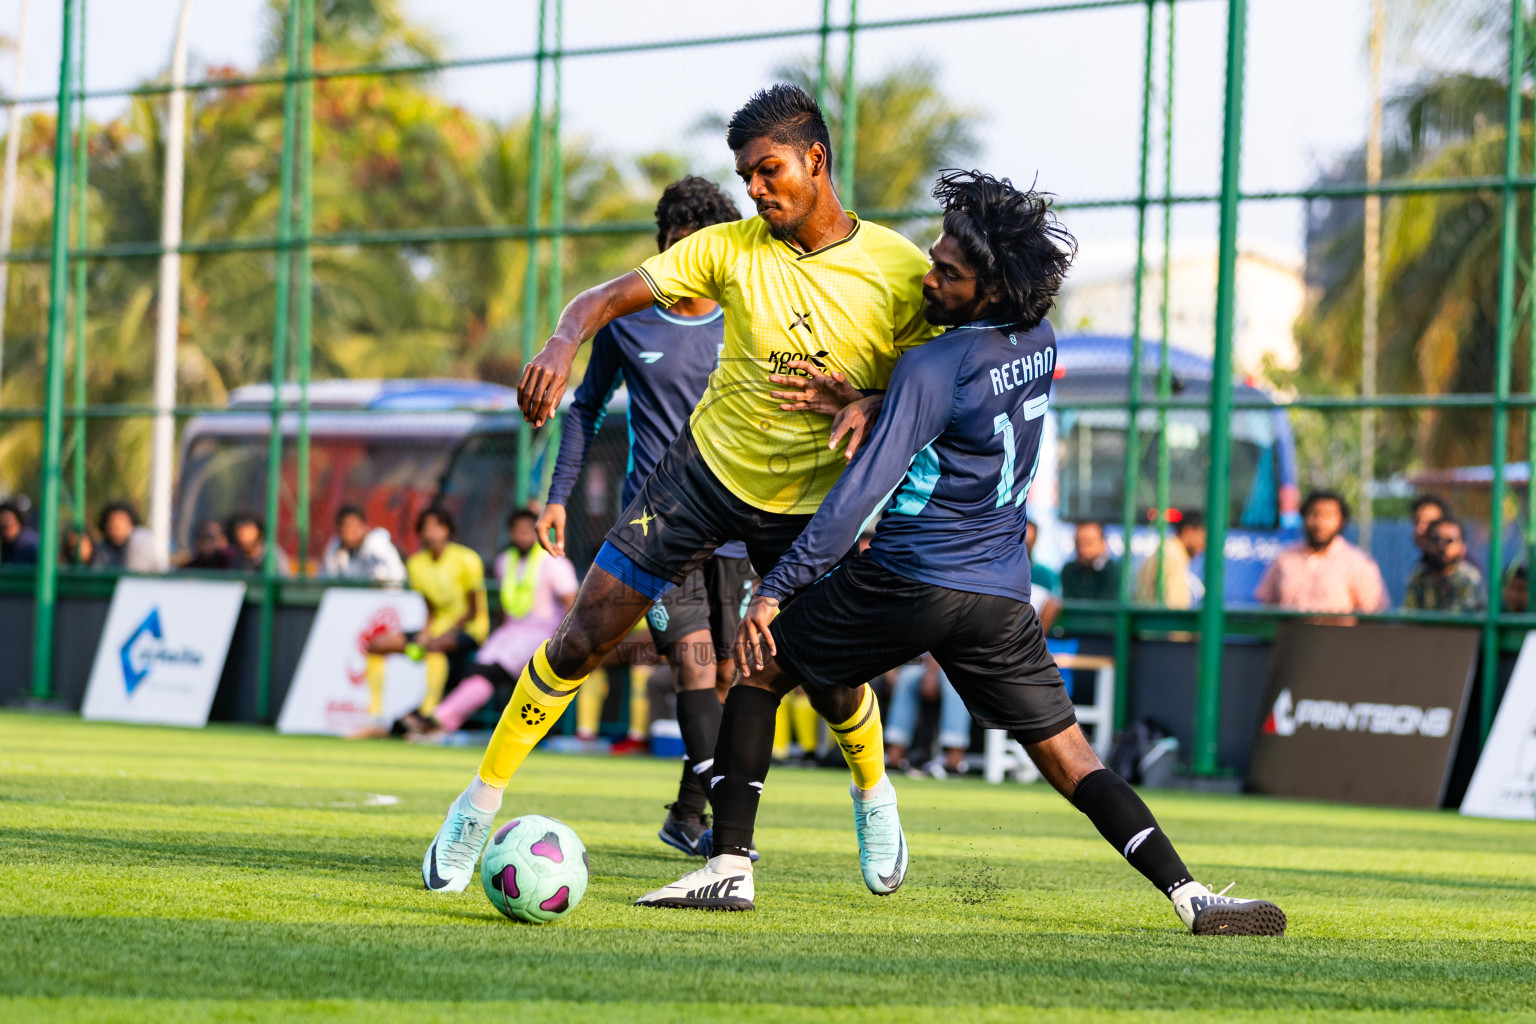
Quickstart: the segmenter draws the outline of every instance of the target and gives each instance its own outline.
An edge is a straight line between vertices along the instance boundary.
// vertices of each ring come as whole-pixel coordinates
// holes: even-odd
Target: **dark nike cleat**
[[[708,856],[706,847],[701,845],[701,839],[710,832],[707,816],[697,817],[679,817],[669,804],[669,812],[658,834],[658,839],[689,856]]]

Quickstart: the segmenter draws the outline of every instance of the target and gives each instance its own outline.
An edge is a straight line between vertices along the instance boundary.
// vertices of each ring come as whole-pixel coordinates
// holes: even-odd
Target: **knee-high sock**
[[[792,735],[791,716],[788,701],[782,701],[778,706],[775,717],[775,726],[772,744],[772,757],[781,760],[787,758]]]
[[[1188,870],[1145,803],[1125,781],[1109,769],[1099,769],[1085,776],[1079,783],[1071,798],[1072,803],[1089,818],[1104,838],[1122,854],[1130,864],[1167,895],[1190,879]]]
[[[606,671],[600,668],[590,675],[588,681],[580,688],[576,702],[577,726],[577,733],[586,737],[595,737],[600,729],[602,709],[608,692],[608,681]]]
[[[376,718],[383,714],[383,695],[385,682],[386,662],[384,655],[374,654],[366,654],[365,659],[365,675],[369,691],[369,716]]]
[[[427,679],[425,696],[418,711],[423,715],[430,715],[442,698],[449,672],[449,663],[446,655],[440,652],[429,652],[424,657],[423,662],[425,666]]]
[[[649,736],[650,714],[650,705],[646,682],[637,667],[630,670],[629,719],[628,737],[637,740],[644,740]]]
[[[850,719],[840,723],[829,723],[833,736],[838,743],[848,764],[855,783],[860,789],[869,790],[877,786],[885,774],[881,716],[873,691],[867,684],[861,688],[861,697],[858,709]]]
[[[695,817],[704,813],[707,797],[703,779],[711,770],[723,712],[716,690],[712,688],[703,690],[683,690],[676,694],[677,718],[685,749],[684,765],[677,799],[671,810],[679,817]]]
[[[770,766],[773,732],[779,697],[767,689],[739,685],[732,688],[725,704],[710,777],[710,800],[714,810],[713,853],[746,856],[752,847],[754,826],[763,784]]]
[[[820,734],[820,717],[804,693],[798,690],[791,693],[785,702],[789,707],[790,721],[795,740],[807,755],[813,755],[819,746]]]
[[[479,778],[489,785],[504,787],[535,745],[550,729],[570,702],[586,678],[568,680],[558,677],[548,664],[547,644],[541,645],[521,675],[489,743],[479,770]]]

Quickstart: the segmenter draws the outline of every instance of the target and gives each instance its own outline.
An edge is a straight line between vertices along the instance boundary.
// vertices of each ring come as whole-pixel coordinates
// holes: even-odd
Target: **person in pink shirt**
[[[555,632],[579,590],[574,565],[566,558],[549,554],[537,543],[537,514],[527,509],[517,509],[509,519],[510,546],[494,562],[505,620],[476,651],[476,670],[461,681],[408,738],[423,742],[436,741],[459,729],[468,718],[491,700],[499,687],[509,694],[520,674],[540,644]]]
[[[1342,496],[1330,491],[1312,491],[1301,507],[1305,539],[1282,550],[1261,579],[1255,594],[1259,602],[1294,610],[1331,613],[1376,612],[1386,608],[1387,598],[1381,572],[1372,557],[1340,536],[1349,519],[1350,509]],[[1320,620],[1337,624],[1354,624],[1352,619]]]

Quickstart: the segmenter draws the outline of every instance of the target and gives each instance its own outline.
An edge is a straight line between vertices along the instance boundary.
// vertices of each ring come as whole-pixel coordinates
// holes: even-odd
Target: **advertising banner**
[[[325,590],[277,723],[278,732],[345,736],[377,723],[369,713],[370,691],[366,674],[366,645],[374,636],[393,631],[411,632],[423,628],[427,618],[425,603],[418,593],[407,591],[333,588]],[[386,657],[382,712],[383,721],[394,721],[419,705],[425,693],[425,667],[403,656]]]
[[[123,578],[116,584],[82,707],[83,718],[196,727],[205,726],[245,593],[245,583],[141,578]]]
[[[1478,644],[1477,630],[1370,624],[1339,626],[1289,622],[1281,624],[1273,653],[1265,705],[1270,710],[1260,724],[1247,781],[1248,791],[1279,796],[1436,809],[1443,796],[1453,751],[1463,723]]]
[[[1493,725],[1460,809],[1462,814],[1486,817],[1536,820],[1536,633],[1527,633]]]

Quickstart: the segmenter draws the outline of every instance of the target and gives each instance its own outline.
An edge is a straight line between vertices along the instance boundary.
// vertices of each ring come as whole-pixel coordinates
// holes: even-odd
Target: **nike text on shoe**
[[[713,856],[713,827],[706,829],[700,836],[698,853],[707,859]],[[748,850],[748,855],[751,862],[755,863],[760,860],[760,854],[754,846]]]
[[[723,855],[709,859],[705,866],[684,876],[676,882],[646,894],[636,901],[636,906],[738,911],[755,910],[752,866],[748,859],[740,856]]]
[[[851,784],[855,823],[859,846],[861,870],[868,889],[876,895],[888,895],[898,890],[904,881],[908,865],[908,851],[898,814],[895,790],[887,775],[867,797],[862,797],[858,788]]]
[[[1187,882],[1171,894],[1176,912],[1193,935],[1254,936],[1281,936],[1287,928],[1286,914],[1275,904],[1266,900],[1233,898],[1225,895],[1226,889],[1219,893],[1213,893],[1205,886],[1197,882]]]
[[[471,805],[467,790],[451,805],[446,818],[424,857],[422,871],[425,886],[432,891],[457,892],[464,891],[473,879],[480,855],[493,828],[494,813],[480,811]]]
[[[703,817],[688,818],[678,816],[668,804],[669,812],[657,836],[665,843],[690,856],[708,856],[707,848],[700,842],[709,831],[707,819]]]

